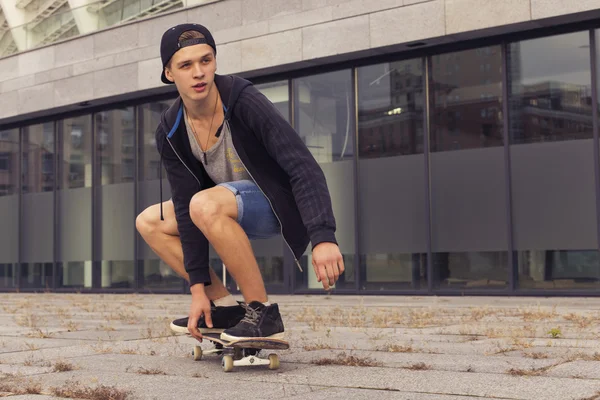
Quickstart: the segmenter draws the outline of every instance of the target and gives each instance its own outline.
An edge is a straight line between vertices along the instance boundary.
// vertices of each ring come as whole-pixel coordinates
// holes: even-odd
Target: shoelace
[[[246,313],[244,317],[241,322],[245,322],[249,323],[253,325],[257,325],[259,317],[259,312],[255,310],[248,305],[246,304],[242,304],[246,311]]]

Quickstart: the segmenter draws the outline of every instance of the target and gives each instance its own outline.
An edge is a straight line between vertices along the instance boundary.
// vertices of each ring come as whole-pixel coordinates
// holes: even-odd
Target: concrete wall
[[[78,108],[78,103],[90,101],[91,105],[142,96],[171,89],[160,83],[159,41],[164,30],[172,25],[188,21],[204,24],[212,31],[218,46],[218,73],[243,73],[248,75],[278,72],[311,65],[384,53],[407,50],[406,44],[426,40],[427,45],[453,42],[470,38],[588,19],[600,15],[600,0],[342,0],[222,0],[192,8],[185,9],[144,21],[116,27],[35,50],[0,59],[0,125]]]

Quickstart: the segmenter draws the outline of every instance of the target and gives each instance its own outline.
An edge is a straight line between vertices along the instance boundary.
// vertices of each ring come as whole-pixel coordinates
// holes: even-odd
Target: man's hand
[[[312,262],[318,281],[322,283],[325,290],[329,290],[331,285],[333,286],[345,269],[344,266],[343,259],[338,246],[334,243],[328,242],[323,242],[315,246],[312,253]]]
[[[198,324],[199,318],[203,315],[207,326],[211,328],[213,327],[210,308],[210,301],[206,295],[203,284],[199,284],[191,286],[192,298],[192,302],[190,308],[188,323],[188,330],[193,337],[202,342],[202,335],[198,328]]]

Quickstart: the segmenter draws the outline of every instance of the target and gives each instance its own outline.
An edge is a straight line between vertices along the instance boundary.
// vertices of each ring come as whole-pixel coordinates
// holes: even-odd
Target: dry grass
[[[106,332],[115,331],[117,330],[112,326],[110,325],[100,324],[97,329],[97,330],[108,331]]]
[[[600,400],[600,391],[599,391],[595,393],[597,394],[592,395],[592,396],[581,399],[582,400]]]
[[[380,362],[376,361],[369,358],[363,358],[345,354],[347,353],[341,353],[335,358],[323,358],[311,361],[313,364],[320,365],[338,365],[351,366],[372,367],[376,367],[384,365]]]
[[[303,349],[306,351],[311,351],[327,349],[332,349],[332,346],[328,344],[322,343],[318,343],[316,344],[311,344],[303,346]]]
[[[53,368],[53,372],[64,372],[71,371],[75,369],[74,365],[68,362],[64,361],[58,361],[54,364]]]
[[[507,371],[508,374],[515,376],[540,376],[547,372],[550,369],[556,366],[564,363],[562,360],[561,362],[555,363],[547,366],[536,368],[524,369],[512,368]]]
[[[168,374],[163,371],[158,369],[152,369],[140,368],[135,372],[142,375],[166,375]]]
[[[550,311],[544,310],[538,305],[537,309],[529,310],[520,310],[521,316],[524,321],[541,321],[554,318],[559,315],[556,310],[556,306],[553,306]]]
[[[437,323],[436,315],[437,311],[430,308],[419,308],[408,310],[409,311],[386,308],[369,308],[360,304],[351,308],[344,308],[336,307],[332,308],[310,307],[305,307],[298,313],[293,316],[297,322],[306,322],[311,329],[316,331],[323,327],[340,326],[362,328],[386,328],[398,326],[412,327],[414,328],[432,326]]]
[[[386,351],[396,353],[411,353],[415,352],[414,348],[410,345],[406,346],[394,344],[390,344],[385,346],[384,351]]]
[[[68,332],[74,332],[79,330],[80,328],[80,324],[78,324],[72,321],[67,321],[63,320],[62,322],[61,320],[61,326],[62,326],[68,330]]]
[[[545,353],[539,352],[532,352],[530,353],[524,353],[524,357],[535,359],[545,359],[549,358],[549,355]]]
[[[470,320],[475,321],[479,321],[484,318],[488,316],[493,316],[497,314],[497,310],[489,310],[487,306],[483,308],[471,308]]]
[[[428,365],[422,362],[418,363],[416,363],[411,365],[407,367],[402,367],[405,369],[416,371],[429,370],[432,368]]]
[[[77,382],[67,381],[63,387],[55,387],[51,388],[51,393],[56,396],[66,398],[71,398],[93,400],[127,400],[130,396],[130,392],[119,389],[118,388],[101,385],[94,387],[86,387],[81,385]]]
[[[97,353],[102,354],[112,353],[113,352],[113,348],[103,343],[99,340],[97,344],[89,346]]]
[[[579,360],[586,361],[600,361],[600,353],[597,352],[593,354],[586,354],[582,352],[578,352],[578,353],[568,355],[566,358],[566,361],[575,361]]]
[[[11,382],[0,382],[0,392],[5,392],[10,393],[15,395],[34,394],[40,394],[42,389],[41,383],[28,380],[29,381],[23,382],[17,382],[19,381]]]
[[[29,314],[25,315],[22,315],[15,318],[15,322],[22,327],[28,327],[33,329],[37,328],[41,325],[45,324],[45,319],[36,314]]]
[[[563,317],[565,320],[573,322],[577,327],[583,329],[587,328],[595,322],[595,318],[591,316],[585,316],[573,313],[569,313],[571,314],[568,314]]]
[[[40,347],[33,343],[25,342],[24,345],[25,348],[30,351],[35,351],[39,349],[39,348]]]
[[[32,330],[24,336],[26,336],[32,338],[39,338],[43,339],[52,337],[53,333],[49,332],[48,330],[44,331],[42,329],[38,328],[32,328]]]

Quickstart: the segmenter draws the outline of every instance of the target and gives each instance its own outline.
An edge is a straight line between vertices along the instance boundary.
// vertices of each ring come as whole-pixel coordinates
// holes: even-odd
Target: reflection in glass
[[[95,114],[96,134],[96,160],[101,181],[96,200],[100,211],[99,218],[100,237],[101,271],[101,287],[122,288],[132,288],[134,283],[134,234],[135,230],[134,199],[134,184],[135,172],[133,166],[135,162],[135,131],[136,127],[133,106],[120,109],[106,111]]]
[[[432,56],[432,73],[430,87],[432,97],[431,120],[431,152],[501,146],[503,142],[502,117],[502,53],[500,45],[465,51]]]
[[[268,239],[254,240],[251,243],[264,281],[267,286],[281,286],[285,284],[284,275],[284,265],[283,250],[285,245],[282,236],[280,235]],[[269,83],[256,85],[257,89],[267,97],[275,106],[287,122],[289,122],[289,86],[287,81],[280,81]]]
[[[14,288],[17,284],[17,278],[16,269],[18,261],[19,219],[18,205],[19,177],[18,167],[19,157],[19,129],[0,131],[0,221],[2,221],[3,229],[0,229],[0,288]]]
[[[159,178],[161,167],[163,180],[162,184],[163,196],[163,201],[170,200],[171,194],[166,172],[160,162],[160,158],[155,139],[155,130],[160,122],[161,114],[169,108],[174,100],[167,100],[143,104],[139,106],[139,125],[138,129],[141,146],[139,146],[139,168],[140,172],[138,186],[138,212],[143,212],[147,207],[160,204],[160,183]],[[177,275],[172,268],[162,261],[137,232],[136,233],[138,244],[138,257],[141,261],[142,275],[141,287],[156,289],[182,289],[182,278]]]
[[[54,121],[23,128],[23,148],[21,167],[22,183],[22,217],[21,226],[23,230],[22,236],[23,240],[21,259],[21,287],[36,288],[52,288],[52,270],[54,258],[54,211],[55,155]]]
[[[59,204],[59,238],[60,247],[57,259],[57,287],[92,287],[92,211],[91,206],[92,190],[92,141],[91,116],[87,115],[79,117],[62,120],[58,122],[60,164],[59,168],[58,191],[57,196]]]
[[[424,159],[423,150],[423,129],[424,107],[422,59],[413,59],[358,68],[358,122],[359,136],[358,140],[359,156],[359,228],[360,254],[362,288],[374,290],[401,288],[415,288],[426,289],[426,258],[427,244]]]
[[[542,288],[546,289],[599,287],[600,269],[597,249],[596,202],[594,171],[589,33],[584,31],[514,43],[510,45],[510,117],[512,204],[514,239],[518,262],[518,284],[520,288]]]
[[[509,48],[509,60],[511,89],[510,104],[511,127],[510,134],[511,144],[520,144],[592,138],[593,134],[591,115],[591,84],[589,42],[589,35],[587,31],[512,43]]]
[[[295,128],[302,139],[323,170],[330,193],[337,226],[336,235],[344,260],[346,271],[337,283],[336,288],[354,288],[353,257],[355,253],[355,235],[354,168],[353,164],[355,127],[353,123],[352,90],[352,75],[350,69],[300,78],[293,80],[295,100],[294,104]],[[303,275],[297,269],[296,284],[302,288],[322,288],[321,283],[317,282],[312,267],[311,245],[300,262],[311,267],[303,267]]]
[[[502,54],[500,45],[432,56],[431,97],[431,214],[434,287],[467,288],[481,287],[504,288],[508,283],[508,228],[506,220],[506,180],[503,141],[502,92]]]

